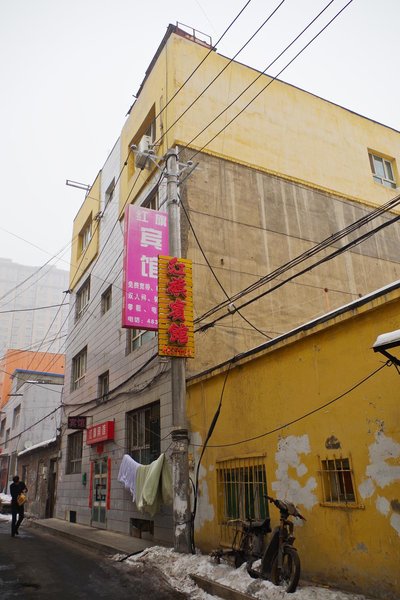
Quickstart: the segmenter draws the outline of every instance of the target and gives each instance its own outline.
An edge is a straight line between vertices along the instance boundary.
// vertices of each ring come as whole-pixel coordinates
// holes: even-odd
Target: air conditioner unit
[[[135,166],[141,169],[145,168],[148,162],[148,156],[150,149],[151,137],[145,134],[141,139],[137,147],[137,150],[135,158]]]

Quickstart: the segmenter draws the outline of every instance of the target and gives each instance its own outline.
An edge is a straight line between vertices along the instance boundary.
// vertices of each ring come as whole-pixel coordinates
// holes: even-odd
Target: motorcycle
[[[293,545],[295,538],[293,534],[294,528],[294,523],[288,518],[293,517],[299,518],[304,521],[306,520],[300,513],[293,503],[266,496],[269,502],[274,504],[280,512],[280,522],[279,526],[275,527],[267,545],[262,553],[259,568],[253,568],[254,563],[260,558],[259,553],[253,552],[251,557],[247,562],[247,571],[251,577],[267,579],[276,585],[281,586],[289,593],[293,593],[297,588],[300,576],[300,560],[296,549]]]

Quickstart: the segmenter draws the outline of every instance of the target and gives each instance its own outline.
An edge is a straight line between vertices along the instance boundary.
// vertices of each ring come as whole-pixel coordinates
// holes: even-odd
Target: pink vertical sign
[[[147,330],[158,330],[158,255],[168,255],[168,217],[166,213],[131,205],[125,209],[124,252],[123,303],[122,326]]]

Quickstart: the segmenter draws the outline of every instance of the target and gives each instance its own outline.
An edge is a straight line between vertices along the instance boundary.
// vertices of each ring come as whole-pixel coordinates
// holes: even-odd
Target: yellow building
[[[304,578],[363,592],[381,598],[399,598],[400,488],[400,382],[398,368],[386,364],[386,358],[372,349],[377,336],[400,328],[400,283],[398,282],[304,325],[193,379],[189,382],[187,408],[191,431],[192,453],[196,463],[218,404],[222,399],[222,408],[213,434],[205,451],[200,470],[199,503],[196,519],[196,542],[205,552],[229,542],[227,519],[252,515],[259,518],[265,510],[261,490],[273,496],[293,501],[308,521],[296,528],[296,546],[299,550]],[[276,524],[277,512],[273,508],[269,510],[272,523]]]
[[[275,337],[279,341],[264,353],[277,356],[276,347],[284,351],[283,335],[297,326],[400,278],[400,227],[390,219],[398,215],[396,193],[399,180],[400,133],[313,95],[218,54],[213,48],[177,27],[170,25],[150,64],[114,148],[100,170],[74,222],[70,281],[71,305],[67,343],[64,403],[69,415],[88,415],[94,424],[115,420],[115,441],[109,440],[99,455],[80,432],[66,431],[61,444],[65,475],[58,485],[57,516],[126,533],[146,531],[156,540],[172,540],[172,518],[166,511],[153,518],[141,515],[116,479],[121,456],[125,453],[144,463],[171,449],[171,433],[178,424],[171,388],[171,362],[157,357],[157,332],[121,327],[123,287],[124,211],[128,204],[167,211],[165,155],[174,146],[182,163],[195,163],[179,177],[179,191],[182,258],[192,259],[195,324],[195,359],[187,361],[187,371],[194,375]],[[327,365],[327,381],[321,377],[320,390],[309,396],[307,381],[298,379],[296,369],[315,358],[307,353],[301,361],[294,356],[286,370],[275,364],[279,378],[256,373],[260,384],[245,404],[238,400],[252,388],[256,361],[233,368],[227,384],[237,376],[235,402],[224,420],[225,428],[220,441],[231,428],[252,430],[250,416],[253,405],[263,413],[261,421],[279,423],[290,417],[283,404],[270,405],[281,389],[299,402],[298,415],[327,391],[335,393],[334,383],[345,385],[358,375],[352,369],[338,381],[332,364]],[[210,414],[192,398],[188,415],[196,432],[203,436]],[[215,495],[207,504],[203,481],[202,507],[209,516],[200,532],[217,544],[214,523]],[[96,478],[86,488],[81,485],[81,474],[98,470],[107,492],[91,506]],[[201,384],[215,391],[206,408],[212,413],[223,376],[201,379]],[[255,450],[251,444],[240,448],[242,454],[266,451],[261,441]],[[327,437],[344,435],[332,432],[313,446],[320,453]],[[354,456],[364,448],[345,445],[343,451]],[[365,514],[361,508],[350,512],[353,519]],[[227,449],[224,460],[236,455],[236,449]],[[327,518],[337,519],[337,512],[329,508]],[[362,244],[347,246],[368,233]],[[217,457],[209,454],[211,468]],[[335,254],[334,260],[316,263]],[[270,469],[267,482],[275,480]],[[342,229],[342,237],[331,237]],[[313,531],[312,523],[304,531]]]

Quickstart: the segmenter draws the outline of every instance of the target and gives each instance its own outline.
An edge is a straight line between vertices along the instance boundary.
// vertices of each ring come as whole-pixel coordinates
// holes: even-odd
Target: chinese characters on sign
[[[86,416],[69,416],[68,419],[68,428],[71,429],[76,429],[81,430],[86,429]]]
[[[158,255],[168,253],[168,218],[167,213],[130,205],[126,208],[125,216],[124,270],[123,287],[123,305],[122,326],[147,330],[158,330]]]
[[[87,428],[87,433],[86,442],[88,445],[95,444],[106,441],[114,439],[114,421],[108,421],[101,423]]]
[[[190,260],[166,256],[159,256],[159,280],[158,284],[159,296],[158,314],[159,318],[159,355],[194,358],[193,304],[192,283],[192,264]]]

